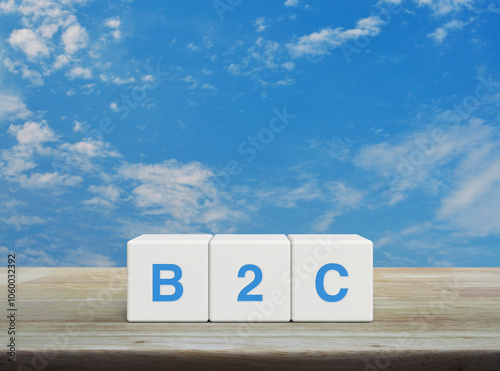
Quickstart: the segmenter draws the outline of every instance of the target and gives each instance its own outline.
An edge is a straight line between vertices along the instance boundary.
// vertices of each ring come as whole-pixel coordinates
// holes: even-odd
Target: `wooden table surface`
[[[83,369],[94,370],[114,368],[118,370],[191,369],[195,368],[210,369],[335,369],[370,370],[407,369],[500,370],[500,268],[374,268],[374,321],[370,323],[234,323],[175,324],[167,323],[127,323],[126,318],[126,268],[18,268],[17,273],[17,365],[17,370],[66,370]],[[3,346],[0,368],[6,369],[7,361]],[[3,315],[2,340],[6,338],[7,318]],[[6,300],[5,269],[0,269],[4,279],[1,285]]]

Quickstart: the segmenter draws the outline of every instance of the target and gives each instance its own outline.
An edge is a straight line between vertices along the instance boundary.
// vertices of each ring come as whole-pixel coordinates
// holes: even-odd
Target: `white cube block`
[[[371,241],[358,235],[336,235],[332,234],[316,235],[307,235],[293,234],[288,236],[291,242],[292,252],[292,321],[301,322],[371,322],[373,318],[373,245]]]
[[[210,242],[210,321],[215,322],[290,322],[290,284],[286,279],[290,274],[290,242],[285,235],[278,234],[262,235],[225,235],[217,234]]]
[[[212,234],[165,234],[149,235],[145,234],[129,241],[127,247],[128,286],[127,297],[127,320],[131,322],[208,322],[208,247]]]

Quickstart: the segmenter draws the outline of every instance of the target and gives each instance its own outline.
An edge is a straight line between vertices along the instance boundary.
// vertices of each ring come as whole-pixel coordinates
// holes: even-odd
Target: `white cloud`
[[[473,18],[472,18],[468,21],[460,21],[456,19],[453,19],[448,22],[445,24],[445,28],[450,29],[460,29],[467,25],[472,21],[475,19]]]
[[[46,143],[56,141],[57,138],[54,132],[46,123],[28,122],[22,125],[10,125],[8,133],[16,137],[18,143],[10,149],[3,149],[0,153],[0,169],[3,177],[12,182],[18,183],[21,187],[28,188],[39,188],[69,186],[74,186],[82,181],[82,177],[65,174],[59,174],[56,172],[32,172],[26,175],[26,171],[31,170],[37,167],[34,157],[35,154],[46,156],[51,155],[52,150],[45,146]]]
[[[273,69],[281,67],[290,61],[282,61],[281,58],[281,47],[279,43],[267,40],[263,38],[259,37],[256,41],[254,45],[249,50],[249,55],[253,61],[263,65],[268,68]]]
[[[28,57],[29,59],[33,59],[40,56],[44,57],[49,55],[49,49],[42,39],[34,32],[30,29],[26,28],[24,29],[18,29],[13,31],[8,39],[9,44],[14,47],[21,49]]]
[[[281,64],[281,67],[285,68],[286,70],[291,71],[295,68],[295,64],[293,62],[289,61],[287,62],[285,62]]]
[[[299,203],[306,202],[310,202],[316,200],[323,199],[324,196],[321,189],[320,189],[315,181],[310,181],[294,187],[273,187],[269,189],[262,189],[257,191],[254,197],[259,200],[260,200],[266,204],[273,204],[279,207],[288,208],[293,208],[297,207]]]
[[[254,26],[256,27],[256,31],[258,32],[262,32],[266,30],[267,26],[265,17],[258,17],[254,22]]]
[[[85,128],[86,124],[86,123],[78,121],[75,120],[74,122],[73,131],[76,132],[83,132]]]
[[[120,157],[121,155],[115,151],[110,149],[110,144],[107,142],[90,139],[85,140],[73,143],[64,143],[59,147],[61,150],[68,151],[84,155],[90,158],[95,157]]]
[[[199,163],[184,164],[174,160],[170,160],[160,164],[146,165],[148,164],[125,164],[119,170],[119,174],[126,179],[138,181],[139,183],[133,190],[136,205],[141,208],[149,210],[154,213],[167,213],[172,215],[177,219],[182,219],[185,211],[191,208],[194,208],[198,199],[206,197],[202,191],[206,189],[209,194],[213,194],[215,190],[211,184],[212,172]]]
[[[233,61],[228,64],[227,71],[233,75],[241,75],[250,77],[264,86],[277,86],[282,85],[284,81],[282,76],[277,77],[270,74],[277,74],[285,71],[287,72],[295,68],[295,64],[290,60],[290,56],[285,48],[277,42],[268,40],[262,37],[258,37],[252,46],[247,49],[247,54],[237,62]],[[227,54],[232,54],[235,48],[242,45],[239,41],[227,51]],[[282,83],[277,84],[278,80]]]
[[[196,88],[199,84],[198,80],[192,76],[190,75],[188,75],[184,77],[179,79],[179,80],[184,82],[188,84],[188,89],[192,89]]]
[[[45,84],[41,74],[37,71],[32,70],[26,65],[20,62],[13,61],[9,58],[5,58],[3,62],[4,65],[8,71],[17,75],[21,75],[22,78],[28,80],[35,86],[39,86]]]
[[[441,27],[438,27],[435,31],[427,35],[428,37],[432,38],[435,42],[439,44],[442,43],[448,34],[448,32],[445,28]]]
[[[437,28],[434,32],[427,35],[429,37],[433,39],[437,44],[441,44],[447,36],[449,30],[460,29],[469,24],[471,21],[466,22],[460,21],[456,19],[453,19],[442,26]]]
[[[290,7],[294,7],[298,6],[299,2],[299,0],[287,0],[284,2],[284,6]]]
[[[459,187],[459,188],[453,191],[451,195],[444,199],[442,207],[439,213],[440,216],[449,216],[454,214],[464,208],[470,206],[471,203],[476,201],[478,197],[490,189],[496,182],[500,180],[500,159],[499,159],[482,170],[478,173],[471,174]]]
[[[46,224],[50,220],[47,217],[43,218],[33,215],[28,215],[20,213],[30,204],[27,202],[12,198],[7,197],[4,195],[0,197],[0,208],[2,211],[2,217],[0,218],[0,222],[6,225],[9,225],[9,228],[13,227],[17,230],[21,230],[34,225]]]
[[[289,76],[285,76],[282,80],[278,80],[275,84],[277,86],[289,86],[294,84],[295,83],[295,79],[294,79]]]
[[[7,179],[17,183],[21,183],[20,177],[22,173],[28,170],[34,169],[37,165],[34,161],[33,156],[35,148],[19,145],[18,145],[8,149],[3,149],[0,153],[0,168],[2,172],[1,175]]]
[[[111,34],[115,40],[119,40],[121,37],[121,31],[119,30],[115,30],[111,32]]]
[[[112,148],[109,143],[88,138],[74,143],[62,142],[60,137],[44,122],[37,122],[29,121],[22,125],[10,125],[8,132],[16,138],[17,143],[10,148],[6,148],[0,151],[0,174],[7,180],[25,188],[50,188],[56,190],[62,187],[72,187],[80,184],[83,180],[79,174],[83,173],[90,174],[95,174],[102,170],[97,161],[108,158],[118,158],[122,156]],[[75,122],[73,129],[78,132],[83,130],[83,123]],[[43,157],[44,161],[39,161],[38,157]],[[46,165],[39,165],[48,162],[48,170]],[[45,167],[45,170],[37,170]]]
[[[457,186],[447,196],[442,199],[441,206],[437,213],[437,220],[449,222],[458,235],[465,234],[469,236],[485,236],[493,234],[500,235],[500,220],[498,217],[500,209],[500,154],[496,154],[496,158],[488,159],[485,162],[481,161],[477,171],[472,171],[461,176],[457,182]]]
[[[465,9],[471,9],[474,3],[474,0],[413,0],[420,6],[425,6],[429,7],[433,11],[434,15],[442,16],[451,13],[455,13],[461,11]]]
[[[292,187],[282,186],[258,189],[257,191],[253,191],[249,188],[244,188],[241,191],[250,195],[254,198],[267,205],[271,204],[285,208],[293,208],[298,207],[300,203],[318,201],[330,205],[335,205],[335,208],[339,211],[349,208],[354,208],[358,207],[362,204],[364,193],[349,186],[343,182],[335,181],[327,182],[323,181],[321,184],[315,179],[303,183]],[[306,177],[311,178],[312,174]]]
[[[83,180],[80,176],[76,176],[68,174],[60,174],[57,172],[46,172],[42,173],[20,174],[13,178],[9,178],[9,180],[17,182],[21,187],[29,189],[53,188],[54,189],[61,187],[68,187],[75,186],[81,183]]]
[[[441,199],[440,205],[435,214],[434,226],[454,231],[454,235],[483,236],[500,234],[500,222],[497,216],[500,209],[500,137],[494,127],[486,124],[482,119],[472,118],[463,124],[450,127],[438,120],[436,126],[415,132],[410,132],[394,141],[364,146],[354,160],[356,165],[368,170],[377,172],[380,177],[378,181],[372,182],[376,189],[389,189],[385,194],[388,204],[392,205],[405,199],[411,191],[418,190]]]
[[[193,42],[192,42],[188,44],[187,47],[189,49],[193,51],[198,51],[199,49],[199,47]]]
[[[492,129],[476,120],[470,120],[468,124],[452,128],[430,127],[418,132],[411,132],[391,143],[387,141],[363,147],[354,160],[356,165],[371,171],[376,171],[382,176],[389,187],[390,204],[398,202],[406,198],[406,193],[412,189],[422,188],[435,193],[441,185],[442,179],[433,175],[436,169],[459,159],[463,156],[469,156],[474,153],[483,145],[489,142],[492,134]]]
[[[116,202],[120,199],[120,196],[123,190],[115,185],[111,184],[106,185],[102,185],[98,186],[92,185],[88,188],[89,192],[96,194],[97,196],[91,198],[83,201],[84,204],[89,205],[98,206],[108,208],[113,207]]]
[[[80,66],[76,66],[71,69],[66,75],[72,79],[90,79],[92,76],[91,70],[89,68],[85,68]]]
[[[105,22],[105,26],[111,29],[111,33],[112,37],[116,40],[119,40],[121,36],[121,31],[119,30],[121,23],[120,19],[121,18],[118,17],[114,18],[108,18]]]
[[[61,54],[56,57],[54,62],[53,67],[56,70],[58,70],[69,64],[71,60],[71,58],[69,55]]]
[[[88,190],[94,193],[103,195],[105,198],[113,202],[115,202],[119,199],[121,191],[120,188],[117,187],[113,185],[108,185],[104,186],[90,186]]]
[[[366,192],[354,188],[341,181],[318,181],[314,175],[310,174],[300,174],[293,177],[296,184],[298,178],[311,179],[299,183],[294,186],[248,186],[236,188],[233,192],[242,194],[253,200],[253,207],[257,209],[261,207],[277,206],[283,208],[298,208],[303,206],[308,203],[318,205],[316,209],[321,211],[319,216],[309,225],[312,232],[326,232],[334,222],[336,217],[341,215],[350,210],[358,208],[363,205]]]
[[[297,42],[286,44],[291,54],[296,57],[309,56],[318,56],[323,55],[351,40],[355,40],[363,36],[374,37],[379,34],[384,23],[382,19],[376,16],[369,16],[358,21],[355,28],[346,30],[340,27],[334,29],[330,28],[324,28],[318,32],[314,32],[308,35],[301,36]]]
[[[47,221],[37,216],[17,215],[12,215],[12,216],[0,218],[0,221],[5,224],[13,226],[19,230],[29,226],[35,225],[42,224],[46,223]]]
[[[208,90],[216,91],[217,89],[214,85],[206,83],[203,83],[201,87],[201,89]]]
[[[153,76],[149,74],[147,75],[145,75],[141,77],[141,79],[142,81],[150,83],[155,82],[155,80],[154,76]]]
[[[397,5],[401,4],[404,1],[402,0],[379,0],[381,4],[382,3],[387,3]]]
[[[61,25],[55,24],[41,24],[37,29],[37,30],[42,38],[46,40],[52,38],[56,32],[57,32],[60,26]]]
[[[232,202],[229,196],[215,186],[213,172],[205,166],[198,162],[182,163],[175,160],[169,160],[158,164],[126,163],[119,168],[118,173],[122,178],[133,183],[132,193],[135,206],[145,214],[152,215],[162,215],[177,223],[181,223],[184,229],[190,225],[207,225],[213,228],[220,228],[221,223],[233,223],[247,217],[245,215],[229,206]]]
[[[0,122],[6,120],[10,120],[25,119],[31,115],[31,113],[28,109],[26,105],[19,96],[0,93]]]
[[[349,159],[351,155],[352,140],[334,137],[333,139],[327,140],[309,140],[308,143],[311,149],[319,151],[322,155],[327,157],[329,159],[335,159],[339,161],[345,161]]]
[[[9,134],[14,135],[19,143],[19,144],[24,145],[38,145],[50,141],[56,140],[56,136],[53,130],[44,122],[40,123],[34,122],[27,122],[22,125],[11,125],[8,130]]]
[[[118,17],[114,18],[108,18],[105,22],[105,26],[113,29],[117,29],[120,27],[121,23],[120,18]]]
[[[15,4],[14,0],[8,0],[0,3],[0,12],[7,13],[7,14],[10,13],[14,12],[16,8],[16,4]]]
[[[214,45],[212,41],[206,36],[203,39],[203,43],[205,47],[205,48],[209,49],[213,48]]]
[[[412,0],[417,6],[430,8],[434,16],[443,16],[462,11],[467,9],[469,10],[474,8],[474,0]],[[381,3],[387,3],[397,5],[402,4],[405,0],[380,0]]]
[[[228,72],[229,72],[233,75],[239,75],[241,72],[241,66],[237,64],[233,63],[231,63],[228,67]]]
[[[68,169],[67,172],[74,172],[90,174],[97,174],[103,170],[99,163],[102,159],[120,158],[122,154],[111,148],[110,142],[87,138],[86,139],[72,143],[63,143],[54,148],[52,155],[57,163],[61,164],[63,169]],[[101,173],[102,177],[106,175]]]
[[[88,37],[86,31],[84,27],[77,23],[70,26],[66,29],[62,35],[62,39],[64,46],[65,52],[69,54],[73,54],[81,49],[86,48],[88,41]]]
[[[119,85],[128,84],[136,81],[134,77],[127,77],[123,78],[119,77],[114,77],[112,81],[114,84]]]
[[[322,215],[315,219],[311,226],[312,232],[327,232],[332,224],[335,222],[335,218],[349,210],[359,208],[364,202],[365,193],[349,186],[346,183],[337,181],[325,183],[322,197],[324,201],[324,208],[325,210]]]
[[[322,215],[315,219],[311,226],[311,231],[315,233],[320,233],[327,232],[331,225],[335,222],[335,218],[340,215],[341,215],[341,212],[333,210],[326,210]]]
[[[13,20],[18,20],[19,25],[12,32],[8,41],[14,47],[23,51],[26,57],[14,59],[13,55],[7,55],[10,62],[9,71],[30,80],[33,85],[43,85],[42,76],[48,76],[58,70],[75,67],[71,62],[77,61],[85,70],[90,70],[91,66],[86,64],[87,58],[81,58],[79,54],[88,46],[90,40],[85,27],[80,24],[77,18],[78,7],[87,3],[86,1],[76,0],[67,0],[63,1],[51,0],[36,1],[30,0],[19,0],[14,3],[3,3],[0,12],[8,13]],[[93,48],[88,54],[93,58],[97,55],[97,50],[102,49],[107,43],[102,38],[92,44]],[[120,29],[109,28],[114,39],[119,38]],[[106,63],[97,63],[92,68],[106,69]],[[116,26],[118,18],[108,23],[111,26]],[[67,76],[72,79],[76,70],[72,73],[65,71]],[[77,77],[89,77],[88,73]],[[28,67],[25,63],[27,59],[30,63]]]
[[[363,201],[364,193],[347,185],[343,182],[336,181],[325,184],[325,197],[330,203],[334,203],[338,207],[353,207],[351,208],[359,207]]]

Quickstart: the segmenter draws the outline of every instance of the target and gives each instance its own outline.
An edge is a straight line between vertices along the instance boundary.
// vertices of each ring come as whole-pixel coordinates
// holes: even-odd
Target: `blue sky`
[[[494,2],[463,0],[415,0],[349,1],[197,1],[105,2],[78,0],[7,1],[0,2],[0,195],[1,252],[16,251],[23,266],[125,266],[127,240],[144,233],[356,233],[373,240],[376,266],[498,266],[500,234],[500,65],[500,6]]]

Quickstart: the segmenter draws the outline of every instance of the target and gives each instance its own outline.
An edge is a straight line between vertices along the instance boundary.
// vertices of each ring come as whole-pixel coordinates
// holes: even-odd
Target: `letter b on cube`
[[[127,303],[127,320],[131,322],[208,322],[208,247],[212,234],[158,234],[156,235],[142,235],[128,242],[127,249],[128,282]]]

